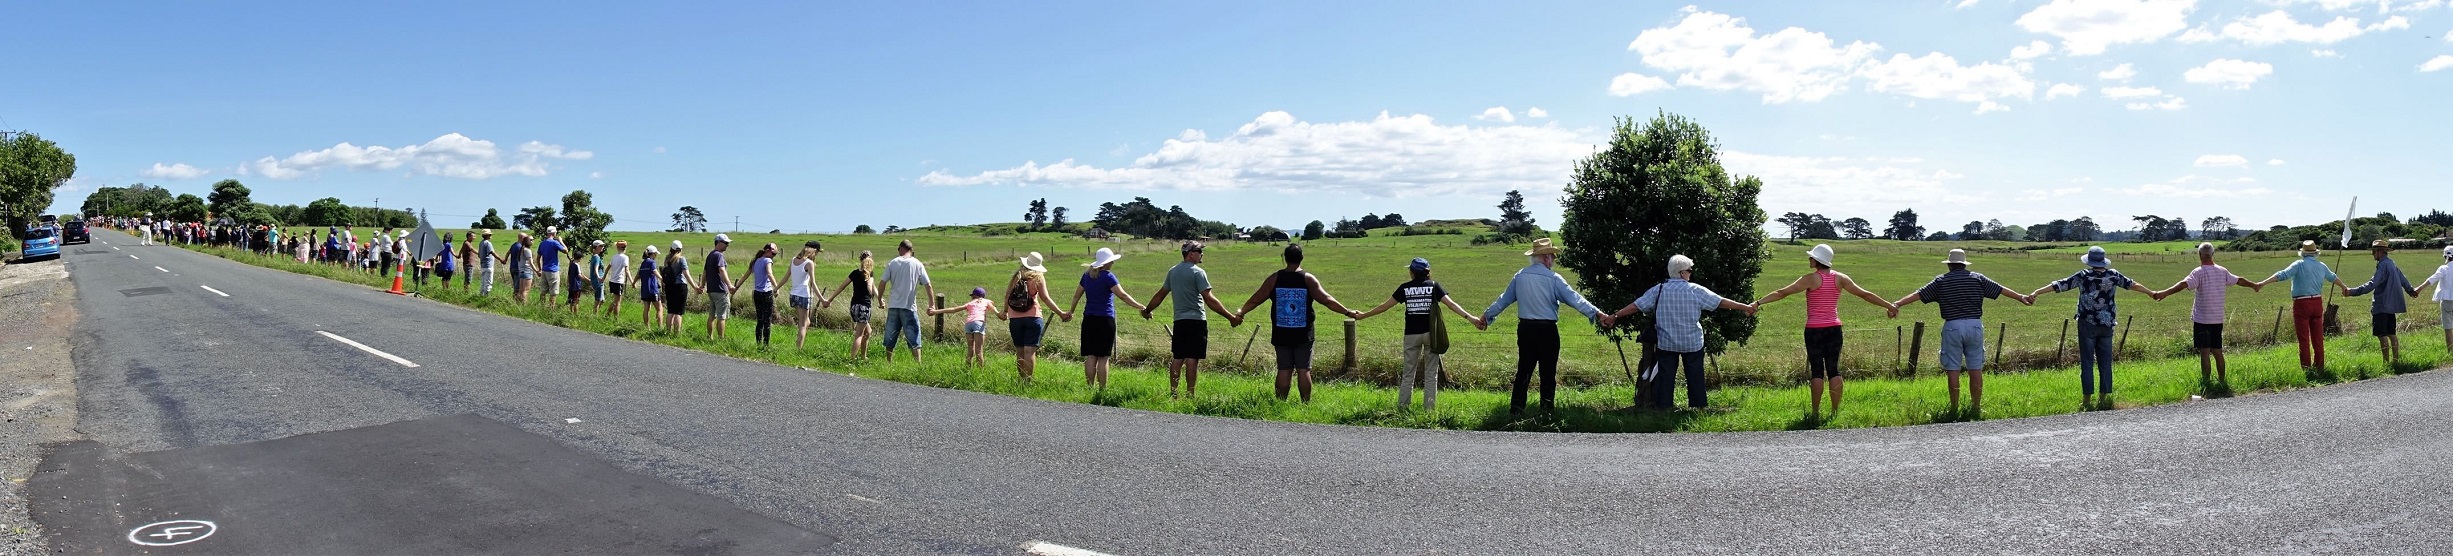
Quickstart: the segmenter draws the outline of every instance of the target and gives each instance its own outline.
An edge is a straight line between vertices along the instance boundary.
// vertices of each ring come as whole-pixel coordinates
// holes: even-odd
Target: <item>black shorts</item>
[[[449,281],[455,275],[454,271],[446,269],[438,269],[433,272],[442,280]]]
[[[2376,337],[2385,337],[2398,335],[2398,314],[2385,313],[2372,315],[2372,334]]]
[[[2193,323],[2194,348],[2202,350],[2219,350],[2224,349],[2224,324]]]
[[[1804,340],[1809,366],[1809,374],[1811,379],[1825,379],[1840,378],[1838,360],[1845,340],[1840,326],[1831,327],[1807,328],[1804,332]]]
[[[1173,359],[1206,359],[1208,344],[1207,331],[1208,333],[1207,320],[1186,319],[1176,320],[1171,339],[1171,352]]]
[[[674,315],[686,314],[688,292],[683,288],[667,284],[664,294],[664,299],[667,313]]]
[[[1088,315],[1083,317],[1080,354],[1085,357],[1113,357],[1116,336],[1116,317],[1110,316]]]
[[[624,294],[626,283],[610,283],[606,285],[608,286],[610,295],[617,299]]]

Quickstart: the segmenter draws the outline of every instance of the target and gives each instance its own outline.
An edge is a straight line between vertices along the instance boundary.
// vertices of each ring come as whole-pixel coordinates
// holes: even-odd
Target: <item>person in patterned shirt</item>
[[[2110,408],[2112,390],[2113,333],[2117,320],[2117,305],[2115,295],[2119,289],[2127,289],[2161,299],[2155,292],[2111,268],[2107,252],[2102,247],[2092,247],[2080,259],[2086,268],[2068,277],[2043,286],[2030,293],[2030,298],[2049,293],[2079,290],[2079,296],[2075,319],[2078,323],[2080,378],[2083,408],[2097,408],[2095,394],[2101,393],[2102,408]]]

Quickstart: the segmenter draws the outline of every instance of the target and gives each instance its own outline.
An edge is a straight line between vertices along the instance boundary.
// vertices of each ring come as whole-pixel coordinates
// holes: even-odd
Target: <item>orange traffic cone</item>
[[[406,296],[406,294],[403,290],[403,286],[402,269],[406,266],[404,261],[400,266],[396,266],[394,278],[391,288],[387,293]]]

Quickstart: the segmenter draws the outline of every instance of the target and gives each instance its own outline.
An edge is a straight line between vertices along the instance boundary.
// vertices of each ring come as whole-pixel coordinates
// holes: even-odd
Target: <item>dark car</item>
[[[86,222],[82,220],[71,220],[62,225],[61,238],[61,244],[87,244],[91,242],[91,238]]]

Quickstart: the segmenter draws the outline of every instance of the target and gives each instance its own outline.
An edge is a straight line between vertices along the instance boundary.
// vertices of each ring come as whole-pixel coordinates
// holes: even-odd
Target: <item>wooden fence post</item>
[[[1894,369],[1899,368],[1904,359],[1905,335],[1905,326],[1895,326],[1895,356]]]
[[[935,324],[934,336],[937,341],[945,341],[945,314],[935,315]],[[939,294],[935,297],[933,309],[941,309],[945,306],[946,298],[945,294]]]
[[[2003,350],[2005,344],[2007,332],[2007,323],[2006,321],[1999,324],[1996,336],[1996,345],[1994,351],[1994,358],[1998,361],[2005,360],[2006,353]],[[2007,368],[2007,365],[2000,366]]]
[[[1350,373],[1357,369],[1357,327],[1358,321],[1351,319],[1343,320],[1344,336],[1345,360],[1343,370]]]
[[[1908,354],[1908,375],[1913,377],[1916,373],[1921,352],[1922,339],[1926,326],[1923,321],[1916,321],[1914,325],[1914,330]]]
[[[2067,342],[2071,320],[2065,318],[2062,329],[2060,339],[2057,343],[2055,357],[2053,360],[2054,365],[2062,364]]]

